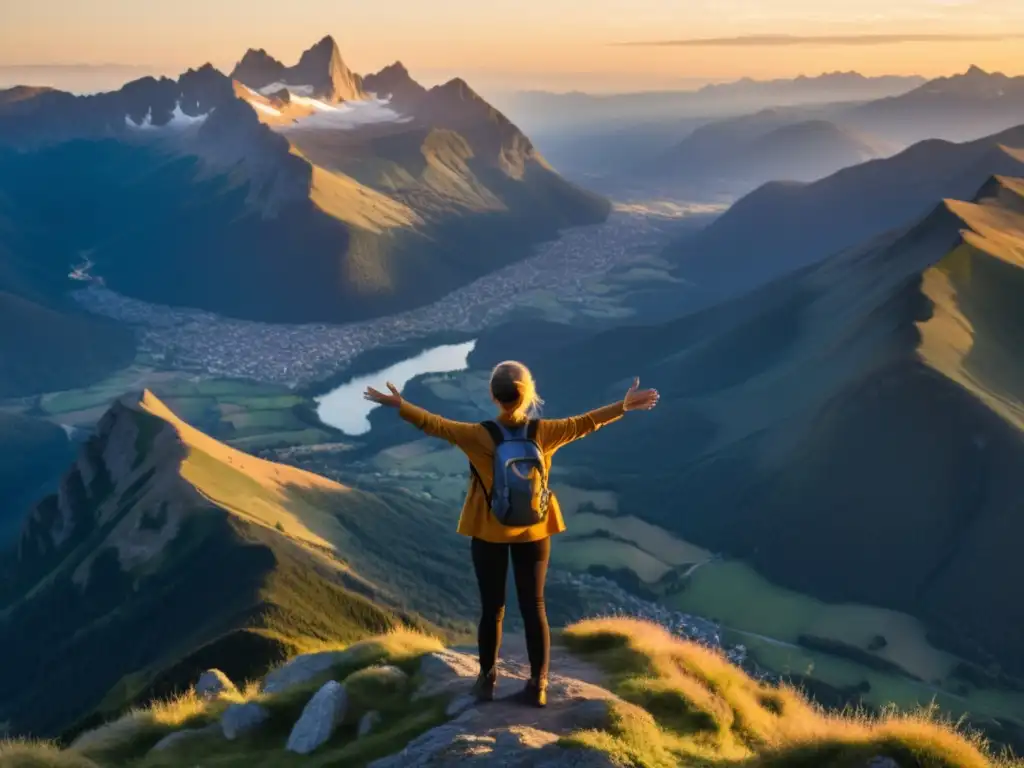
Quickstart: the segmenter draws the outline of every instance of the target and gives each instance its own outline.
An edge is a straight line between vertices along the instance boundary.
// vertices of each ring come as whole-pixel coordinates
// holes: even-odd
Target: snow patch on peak
[[[166,126],[178,129],[201,125],[209,116],[213,111],[213,109],[206,113],[194,116],[187,115],[181,108],[180,102],[176,102],[175,108],[172,114],[172,118]]]
[[[287,90],[291,96],[312,97],[316,88],[312,85],[293,85],[282,82],[276,82],[259,89],[260,94],[266,96],[275,94],[283,90]]]
[[[157,128],[152,123],[152,109],[150,108],[140,123],[133,121],[129,115],[125,114],[125,123],[127,127],[138,130],[149,130]]]
[[[366,125],[385,123],[403,123],[411,121],[412,117],[404,116],[392,108],[389,100],[374,98],[356,101],[347,101],[334,106],[318,100],[294,97],[292,102],[313,108],[313,114],[297,120],[292,128],[296,129],[309,128],[332,128],[342,130],[350,130]]]
[[[187,115],[182,109],[179,101],[175,105],[171,118],[166,124],[158,126],[153,124],[152,117],[152,107],[148,110],[141,122],[134,121],[129,115],[125,115],[125,123],[128,128],[135,130],[146,131],[166,129],[180,130],[195,126],[201,125],[213,111],[195,116]]]

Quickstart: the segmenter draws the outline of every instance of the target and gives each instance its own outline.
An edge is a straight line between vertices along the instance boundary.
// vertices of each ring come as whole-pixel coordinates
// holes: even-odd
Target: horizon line
[[[1024,32],[1006,32],[1002,33],[896,34],[820,35],[800,35],[772,34],[709,38],[687,38],[671,40],[632,41],[609,43],[614,47],[774,47],[825,45],[842,46],[864,46],[915,43],[970,42],[991,42],[1024,39]]]

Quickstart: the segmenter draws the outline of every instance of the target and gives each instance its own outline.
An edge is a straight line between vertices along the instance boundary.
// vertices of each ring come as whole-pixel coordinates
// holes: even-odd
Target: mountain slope
[[[1024,329],[1024,188],[1020,181],[997,179],[970,202],[945,202],[914,226],[796,273],[735,301],[666,324],[609,331],[587,341],[538,353],[500,332],[478,343],[478,355],[492,353],[489,345],[501,341],[503,355],[520,357],[534,369],[546,400],[555,408],[580,410],[579,381],[598,388],[594,401],[617,395],[628,382],[615,380],[620,373],[636,373],[664,395],[656,419],[626,419],[615,441],[586,441],[574,450],[573,463],[600,476],[600,489],[618,492],[618,508],[710,550],[743,558],[776,584],[834,603],[874,605],[913,614],[928,625],[931,640],[987,668],[1023,680],[1024,611],[1014,593],[1024,574],[1016,546],[1023,534],[1024,374],[1018,355]]]
[[[825,119],[809,119],[794,111],[771,110],[740,118],[712,123],[697,129],[688,137],[645,167],[634,172],[629,179],[646,183],[655,182],[679,195],[745,194],[771,180],[813,181],[832,174],[842,168],[855,165],[883,156],[889,152],[883,144]]]
[[[767,184],[737,202],[708,228],[669,247],[668,254],[678,260],[680,275],[693,282],[708,301],[742,292],[892,230],[912,224],[943,198],[971,198],[990,175],[1020,175],[1024,170],[1021,154],[1010,147],[1024,146],[1024,128],[1018,128],[971,143],[953,144],[938,140],[922,142],[893,157],[853,166],[812,184],[785,182]]]
[[[76,307],[66,294],[73,282],[66,277],[72,265],[70,256],[64,263],[43,264],[39,253],[54,236],[55,228],[37,225],[15,198],[4,195],[5,179],[0,178],[0,327],[19,330],[0,334],[0,397],[20,396],[45,391],[88,385],[131,361],[134,355],[134,342],[130,331],[104,319],[88,315]],[[6,168],[4,152],[0,151],[0,168]]]
[[[407,557],[398,563],[377,557],[381,547],[397,556],[410,546],[396,539],[394,531],[422,527],[418,542],[431,543],[438,535],[434,508],[400,495],[371,496],[299,470],[253,458],[222,445],[180,421],[156,398],[146,392],[141,399],[120,400],[106,415],[53,496],[39,503],[26,520],[16,554],[1,563],[5,576],[0,601],[0,640],[10,666],[0,685],[0,716],[15,732],[51,735],[98,710],[116,711],[129,701],[179,689],[212,664],[242,679],[258,673],[283,655],[325,640],[343,641],[409,623],[426,626],[408,611],[420,608],[446,621],[459,616],[465,590],[452,575],[456,556],[435,545],[435,558],[427,564]],[[413,521],[404,527],[388,526],[395,516]]]
[[[38,223],[66,216],[65,228],[32,259],[62,278],[86,251],[97,275],[116,291],[157,303],[197,307],[248,319],[294,322],[355,320],[398,312],[436,300],[453,289],[528,254],[534,244],[555,237],[561,228],[602,222],[610,211],[610,203],[568,183],[550,168],[521,131],[459,79],[426,92],[395,68],[378,76],[404,87],[405,98],[393,102],[352,91],[345,83],[354,82],[329,37],[309,50],[279,85],[260,94],[255,86],[283,72],[266,53],[249,52],[235,72],[248,86],[205,66],[175,80],[143,78],[114,93],[79,98],[64,94],[44,94],[0,108],[0,142],[21,151],[0,155],[0,188]],[[331,85],[316,83],[313,92],[291,80],[324,71]]]
[[[968,141],[980,138],[1024,123],[1024,76],[1010,77],[1000,73],[989,73],[977,67],[971,67],[965,74],[932,80],[907,93],[882,99],[852,109],[842,118],[858,128],[905,146],[926,138],[934,138],[952,141]]]

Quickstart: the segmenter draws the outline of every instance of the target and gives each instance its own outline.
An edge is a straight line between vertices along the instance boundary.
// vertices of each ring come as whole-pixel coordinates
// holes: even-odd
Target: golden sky
[[[399,58],[427,85],[459,73],[482,88],[531,88],[603,90],[668,87],[748,76],[766,78],[855,69],[867,74],[951,74],[971,64],[1015,74],[1024,73],[1024,0],[517,0],[47,0],[0,0],[0,65],[103,63],[142,64],[168,74],[208,61],[228,70],[248,46],[263,47],[288,64],[324,34],[334,34],[348,63],[358,72],[369,72]],[[620,43],[682,41],[674,45],[616,45]],[[714,44],[692,43],[717,38]]]

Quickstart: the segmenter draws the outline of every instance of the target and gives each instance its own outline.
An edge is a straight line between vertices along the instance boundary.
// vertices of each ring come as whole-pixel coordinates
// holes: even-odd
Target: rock
[[[220,723],[213,723],[203,728],[187,729],[170,733],[159,741],[151,748],[150,752],[158,752],[170,749],[183,743],[199,738],[210,736],[221,732],[221,727]]]
[[[369,768],[434,768],[438,766],[459,766],[476,764],[484,768],[614,768],[618,765],[607,755],[594,751],[563,748],[557,745],[558,738],[555,734],[528,726],[511,726],[480,733],[467,731],[467,723],[459,724],[454,722],[429,731],[413,741],[400,753],[372,762]]]
[[[368,735],[377,728],[381,721],[381,714],[377,711],[371,711],[364,714],[359,723],[358,728],[358,737],[362,738]]]
[[[266,693],[280,693],[308,682],[329,671],[334,667],[353,657],[349,651],[329,651],[317,653],[301,655],[269,673],[264,680],[262,690]]]
[[[453,699],[446,708],[445,713],[448,717],[453,718],[458,716],[476,704],[476,700],[474,696],[470,694],[464,694]]]
[[[217,669],[211,669],[202,673],[195,687],[196,694],[200,697],[206,699],[214,699],[238,694],[237,688],[225,674]]]
[[[467,654],[446,650],[425,655],[421,661],[419,671],[422,681],[420,688],[412,698],[416,700],[442,693],[449,689],[466,681],[475,680],[479,672],[479,662]]]
[[[269,712],[262,706],[254,702],[249,702],[241,704],[234,704],[228,707],[221,717],[220,724],[225,738],[232,740],[255,729],[269,718]]]
[[[348,705],[348,695],[344,686],[335,681],[329,681],[319,690],[307,704],[291,732],[286,747],[288,751],[300,754],[309,754],[328,740],[345,716]]]

